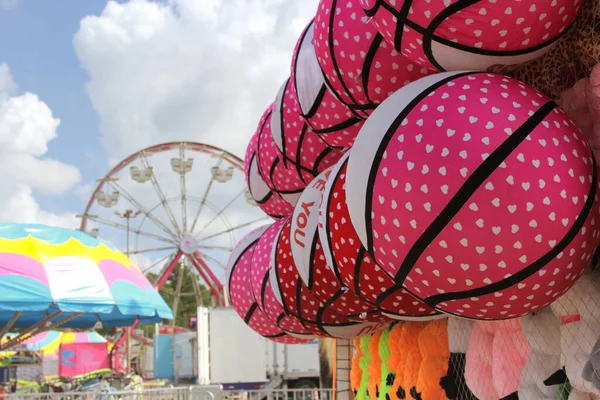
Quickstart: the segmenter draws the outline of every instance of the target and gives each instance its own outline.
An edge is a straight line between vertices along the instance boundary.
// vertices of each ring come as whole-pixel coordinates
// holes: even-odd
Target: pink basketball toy
[[[266,338],[277,342],[290,344],[307,342],[310,339],[301,339],[287,334],[274,323],[268,319],[265,313],[259,309],[253,295],[250,279],[250,273],[251,261],[254,248],[262,233],[266,230],[267,226],[263,226],[254,230],[240,240],[233,250],[228,262],[227,277],[229,295],[233,307],[248,326],[260,335]]]
[[[333,311],[327,304],[318,300],[302,281],[295,266],[291,250],[291,218],[284,225],[278,236],[273,254],[274,272],[271,276],[271,285],[277,298],[288,313],[301,320],[304,326],[316,335],[322,337],[351,338],[370,333],[383,328],[386,323],[355,322]]]
[[[345,148],[351,147],[357,134],[365,120],[354,113],[327,88],[321,69],[316,56],[314,45],[314,21],[310,22],[301,35],[294,52],[290,79],[295,100],[298,102],[301,114],[312,130],[329,146]]]
[[[331,148],[316,134],[310,128],[303,118],[289,78],[287,79],[277,94],[271,119],[271,129],[274,141],[280,152],[283,163],[290,168],[294,167],[306,183],[310,182],[319,173],[335,163],[343,154],[340,150]]]
[[[307,184],[312,179],[310,173],[306,178],[290,163],[286,166],[281,160],[279,151],[273,139],[271,131],[271,116],[273,109],[273,103],[265,112],[262,117],[257,132],[257,162],[260,175],[270,189],[278,194],[286,201],[292,205],[295,205],[300,194]]]
[[[287,202],[278,194],[269,188],[259,172],[258,163],[256,152],[258,141],[258,133],[255,133],[252,137],[246,151],[245,160],[245,173],[247,186],[252,197],[259,207],[268,215],[275,218],[286,216],[291,214],[293,210],[293,206]]]
[[[352,223],[363,245],[381,267],[394,278],[397,288],[403,287],[429,305],[443,312],[474,319],[502,319],[518,317],[548,305],[569,289],[585,269],[598,242],[597,169],[591,151],[582,133],[555,103],[542,94],[516,80],[495,74],[446,72],[424,78],[401,89],[380,106],[364,125],[349,158],[347,170],[347,203]],[[391,289],[378,298],[378,305],[391,293]]]
[[[379,295],[386,290],[394,287],[394,280],[380,268],[365,251],[351,223],[347,208],[345,188],[348,153],[333,168],[324,188],[319,214],[319,235],[326,261],[338,279],[360,297],[371,304],[375,304]],[[396,293],[387,297],[378,307],[382,313],[394,319],[407,320],[426,320],[436,318],[439,314],[403,289],[398,289]],[[299,204],[303,201],[301,197]]]
[[[502,68],[530,61],[546,53],[573,22],[583,4],[583,0],[502,0],[360,0],[366,14],[372,18],[372,23],[384,36],[386,40],[405,56],[433,70],[443,71],[476,70],[500,72]]]
[[[356,113],[366,118],[380,103],[401,87],[430,73],[427,69],[414,63],[403,56],[385,41],[374,25],[370,24],[358,1],[321,0],[315,19],[315,48],[318,61],[326,78],[326,83],[338,97]]]
[[[332,168],[328,168],[309,184],[300,197],[292,215],[291,230],[292,237],[291,246],[292,256],[300,277],[308,289],[323,303],[336,312],[352,320],[377,322],[382,321],[389,321],[389,319],[376,310],[375,306],[361,299],[340,281],[331,268],[327,264],[319,238],[318,231],[319,209],[321,197]]]
[[[276,299],[270,284],[270,274],[272,267],[271,263],[274,244],[278,233],[287,219],[282,218],[271,225],[261,236],[254,249],[251,264],[251,280],[253,293],[259,308],[264,311],[268,318],[283,330],[288,333],[294,336],[301,337],[313,336],[302,324],[299,319],[285,313],[283,308]]]

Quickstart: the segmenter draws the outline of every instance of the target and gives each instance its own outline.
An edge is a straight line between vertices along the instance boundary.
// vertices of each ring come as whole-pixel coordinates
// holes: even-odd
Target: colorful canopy
[[[61,344],[104,343],[108,342],[105,338],[96,332],[92,331],[86,332],[64,332],[52,330],[52,331],[43,332],[23,340],[21,343],[27,350],[40,351],[46,356],[53,355],[58,355],[59,349]],[[19,334],[8,333],[5,337],[0,339],[0,343],[4,343]]]
[[[130,326],[139,317],[141,324],[158,322],[164,319],[173,319],[172,312],[142,273],[127,257],[109,244],[79,231],[36,224],[0,223],[0,326],[19,328],[26,328],[45,320],[49,322],[65,321],[62,327],[89,328],[101,322],[103,326]]]

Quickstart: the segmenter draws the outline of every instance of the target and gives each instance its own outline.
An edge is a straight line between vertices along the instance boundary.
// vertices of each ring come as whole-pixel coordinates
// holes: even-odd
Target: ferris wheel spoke
[[[143,249],[132,251],[130,251],[130,254],[139,254],[155,252],[170,250],[174,250],[178,248],[177,246],[166,246],[168,247],[151,248]]]
[[[164,284],[168,279],[173,271],[184,255],[181,250],[177,250],[174,254],[172,254],[168,261],[164,266],[160,273],[158,274],[156,282],[152,283],[157,290],[160,290]]]
[[[87,219],[98,223],[103,225],[108,226],[127,231],[127,225],[105,219],[98,216],[88,214]],[[130,227],[130,232],[138,235],[143,236],[157,240],[163,242],[172,244],[177,246],[177,242],[175,240],[151,233],[147,232],[137,229],[131,229]]]
[[[158,227],[174,239],[178,236],[163,223],[157,218],[118,183],[114,181],[107,181],[107,183],[120,192],[122,196],[140,211]]]
[[[157,260],[150,265],[142,269],[142,273],[145,275],[147,273],[152,269],[157,266],[163,263],[164,263],[171,258],[172,258],[173,254],[169,254],[167,255],[162,257]]]
[[[150,174],[150,180],[161,203],[171,223],[177,232],[177,236],[181,236],[182,232],[167,201],[166,197],[163,191],[158,182],[154,173]],[[147,158],[144,152],[141,152],[141,161],[145,168],[151,168]]]
[[[217,250],[221,251],[230,252],[232,251],[232,247],[228,246],[221,246],[203,245],[198,245],[198,248],[209,250]]]
[[[181,196],[182,218],[182,228],[183,232],[187,232],[187,199],[186,176],[186,169],[182,167],[182,171],[180,173],[180,186]],[[183,163],[185,161],[185,149],[182,143],[180,150],[180,157]]]
[[[246,189],[244,187],[244,189],[231,199],[214,217],[194,236],[198,236],[208,227],[227,210],[227,208],[237,200],[241,195],[245,193]]]
[[[209,193],[215,180],[215,176],[211,174],[211,177],[207,187],[203,195],[199,206],[192,223],[190,230],[190,232],[193,232],[198,221],[207,199]],[[224,158],[221,158],[220,157],[216,165],[219,168]]]
[[[199,242],[202,242],[206,240],[211,239],[224,234],[227,234],[239,229],[250,226],[259,222],[269,220],[269,217],[262,217],[257,219],[256,219],[249,222],[238,225],[219,232],[198,239]]]
[[[226,269],[227,271],[227,267],[225,264],[211,256],[202,251],[198,251],[201,257],[215,264],[219,267],[225,271]]]
[[[191,256],[191,261],[200,275],[208,286],[211,291],[219,303],[223,305],[224,303],[223,295],[222,291],[223,285],[203,259],[200,253],[196,251]]]

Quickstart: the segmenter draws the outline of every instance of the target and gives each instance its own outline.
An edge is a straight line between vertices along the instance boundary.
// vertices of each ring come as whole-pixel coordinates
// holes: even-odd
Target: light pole
[[[131,209],[127,209],[122,213],[116,210],[114,214],[121,218],[126,220],[126,254],[128,258],[130,254],[130,220],[136,217],[141,214],[140,210],[135,211],[135,212]],[[126,368],[128,375],[131,371],[131,326],[126,329],[126,335],[127,366]]]

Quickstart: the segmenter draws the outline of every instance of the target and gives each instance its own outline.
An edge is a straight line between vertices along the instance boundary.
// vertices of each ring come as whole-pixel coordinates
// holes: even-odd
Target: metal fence
[[[332,400],[332,389],[271,389],[269,390],[257,390],[242,392],[224,392],[224,396],[225,400]]]
[[[220,387],[209,387],[193,386],[191,387],[185,387],[158,389],[145,389],[139,392],[135,391],[103,392],[61,392],[21,394],[0,394],[0,400],[223,400],[223,394]]]
[[[283,389],[234,392],[223,391],[220,386],[192,386],[185,387],[154,389],[145,389],[140,392],[126,391],[106,393],[100,392],[64,392],[20,394],[0,394],[0,400],[332,400],[332,391],[328,389]]]

